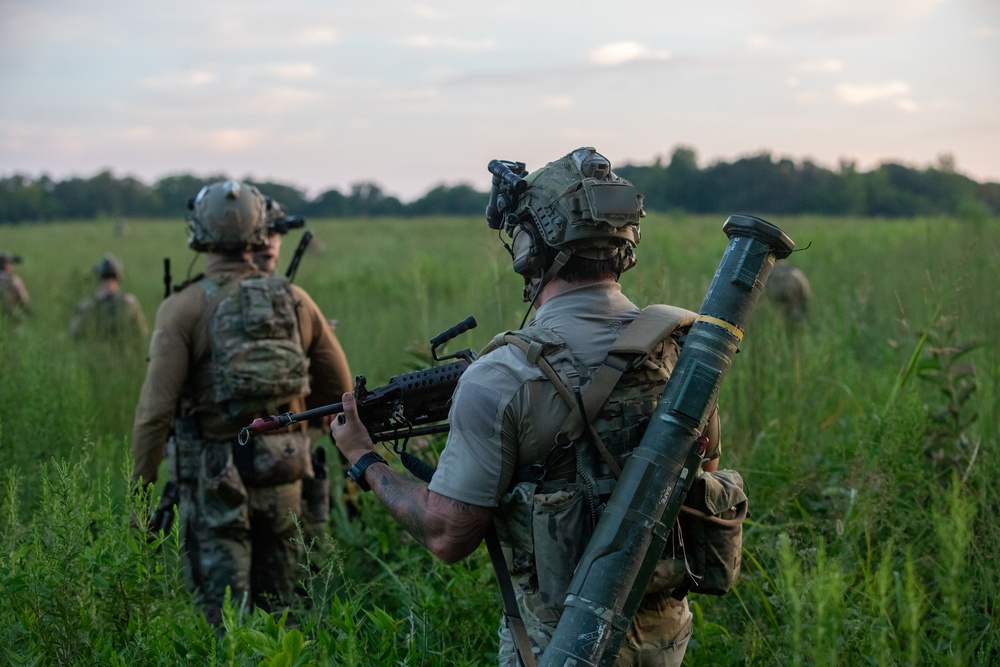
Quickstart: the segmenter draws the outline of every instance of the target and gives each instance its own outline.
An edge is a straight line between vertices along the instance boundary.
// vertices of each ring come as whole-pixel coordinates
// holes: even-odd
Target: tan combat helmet
[[[204,187],[190,203],[191,213],[189,217],[189,246],[196,251],[231,252],[240,252],[248,249],[255,250],[267,245],[267,200],[255,186],[227,179]]]
[[[109,278],[114,278],[120,281],[123,279],[123,265],[112,253],[106,253],[98,263],[94,265],[93,271],[98,280]]]
[[[0,251],[0,270],[6,270],[8,266],[10,266],[21,263],[22,261],[21,257],[4,251]]]
[[[633,249],[640,241],[640,219],[644,216],[643,197],[630,182],[613,173],[610,161],[591,147],[582,147],[526,175],[520,187],[511,187],[497,198],[503,209],[490,220],[492,210],[487,211],[488,223],[495,228],[497,220],[502,220],[502,226],[510,237],[515,271],[526,278],[525,300],[530,301],[542,286],[556,276],[563,265],[574,255],[600,260],[622,256],[622,272],[636,265]]]

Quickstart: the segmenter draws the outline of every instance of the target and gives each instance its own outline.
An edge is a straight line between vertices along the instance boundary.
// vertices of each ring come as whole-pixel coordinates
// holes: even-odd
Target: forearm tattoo
[[[408,479],[400,473],[384,465],[369,469],[377,472],[370,480],[373,490],[395,520],[417,540],[436,554],[442,557],[471,553],[482,540],[488,528],[492,523],[493,509],[469,504],[430,492],[426,484]]]

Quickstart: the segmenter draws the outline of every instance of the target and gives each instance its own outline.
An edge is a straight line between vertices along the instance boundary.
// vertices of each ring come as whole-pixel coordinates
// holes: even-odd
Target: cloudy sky
[[[173,0],[164,3],[135,0],[0,0],[0,175],[91,176],[104,168],[151,183],[162,176],[184,172],[275,180],[300,187],[312,196],[332,186],[346,192],[354,182],[375,181],[387,192],[409,201],[441,183],[488,187],[487,162],[493,158],[520,160],[533,169],[582,145],[593,145],[615,163],[649,164],[681,144],[695,149],[701,165],[765,151],[834,168],[845,158],[866,170],[888,159],[923,168],[951,153],[960,171],[978,180],[1000,181],[1000,1],[991,0],[617,0],[613,2],[496,0],[488,2],[377,0]]]

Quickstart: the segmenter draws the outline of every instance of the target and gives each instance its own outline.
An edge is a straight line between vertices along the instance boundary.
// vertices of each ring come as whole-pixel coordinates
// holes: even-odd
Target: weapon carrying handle
[[[450,340],[467,331],[477,327],[477,322],[473,316],[469,316],[462,321],[434,337],[430,341],[432,348],[437,348]]]

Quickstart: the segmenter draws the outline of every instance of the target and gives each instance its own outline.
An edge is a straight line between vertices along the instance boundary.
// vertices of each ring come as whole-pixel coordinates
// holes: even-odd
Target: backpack
[[[199,282],[213,306],[209,327],[212,358],[212,398],[230,418],[276,411],[292,399],[309,393],[308,358],[303,347],[291,284],[286,278],[259,276],[224,285],[205,279]]]
[[[576,457],[577,482],[556,487],[545,480],[549,468],[566,468],[551,460],[515,474],[515,485],[500,504],[516,520],[498,526],[506,543],[512,546],[514,570],[535,570],[537,585],[558,608],[569,581],[564,563],[578,561],[626,459],[636,447],[659,400],[676,360],[670,343],[694,321],[695,313],[665,306],[650,306],[626,328],[609,352],[605,363],[594,371],[573,372],[571,377],[555,368],[567,368],[566,361],[578,371],[582,366],[553,331],[528,329],[499,335],[490,346],[512,344],[523,350],[529,363],[537,364],[571,409],[552,454]],[[746,517],[748,503],[741,475],[732,469],[701,473],[695,480],[646,591],[681,590],[721,596],[731,588],[739,574],[742,550],[742,523]],[[578,389],[588,379],[585,392]],[[571,441],[574,447],[559,447]]]

